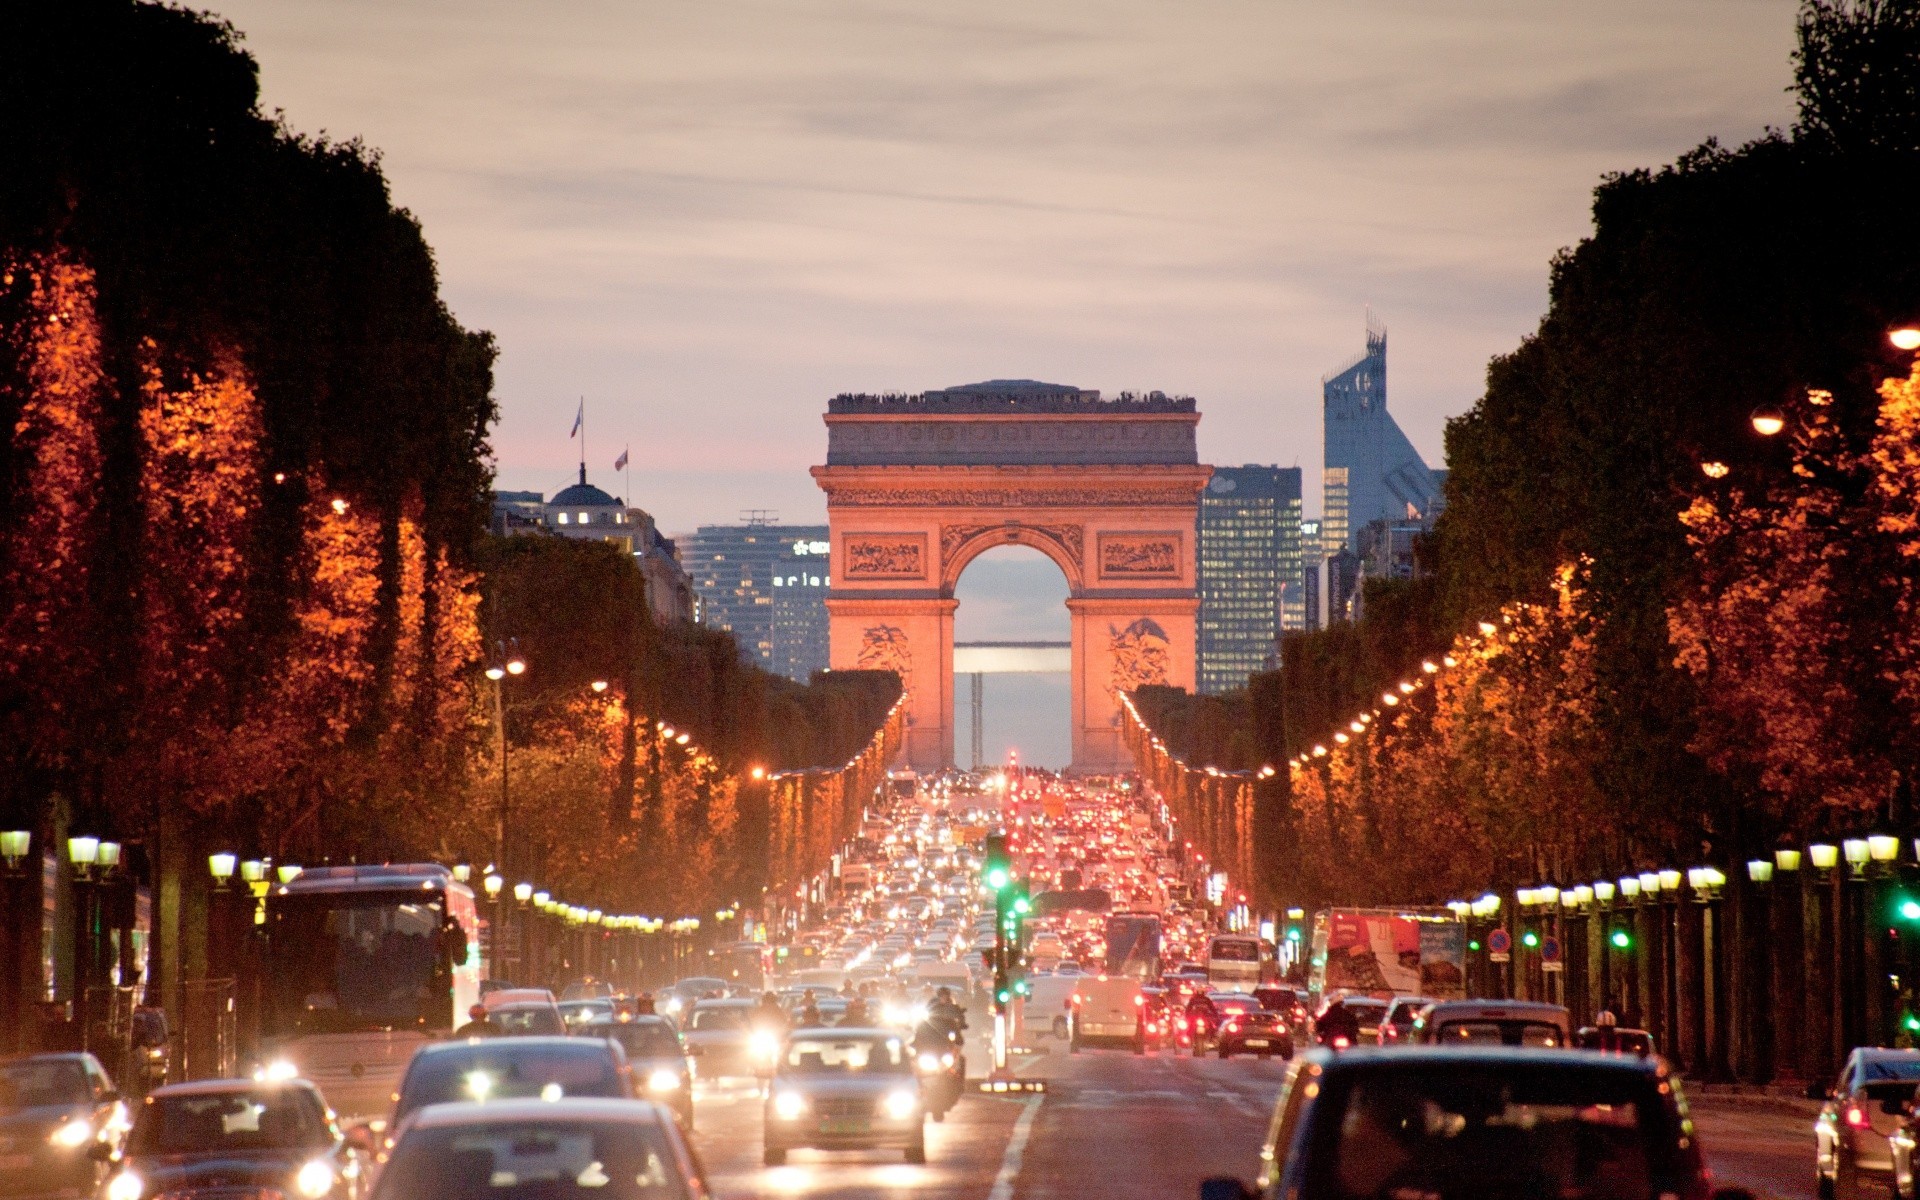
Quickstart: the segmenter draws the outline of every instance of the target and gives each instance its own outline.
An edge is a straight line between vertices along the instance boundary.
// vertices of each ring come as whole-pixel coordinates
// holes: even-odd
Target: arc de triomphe
[[[828,461],[811,472],[827,495],[831,541],[830,660],[833,669],[892,669],[903,677],[911,700],[906,759],[917,770],[937,770],[954,762],[953,674],[955,586],[969,561],[993,546],[1024,545],[1041,551],[1061,569],[1070,587],[1072,766],[1086,772],[1124,767],[1117,695],[1145,683],[1194,686],[1196,641],[1195,521],[1199,494],[1212,470],[1197,461],[1195,402],[1158,393],[1102,400],[1097,392],[1027,381],[999,381],[913,396],[839,396],[828,403]]]

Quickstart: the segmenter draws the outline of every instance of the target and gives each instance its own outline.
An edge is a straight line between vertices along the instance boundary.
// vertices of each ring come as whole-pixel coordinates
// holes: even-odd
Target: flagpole
[[[580,448],[580,457],[581,484],[586,484],[587,436],[585,432],[584,417],[584,395],[580,397],[579,418],[581,447]]]

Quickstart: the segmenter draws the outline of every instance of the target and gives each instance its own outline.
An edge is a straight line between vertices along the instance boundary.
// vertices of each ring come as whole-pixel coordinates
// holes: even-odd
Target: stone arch
[[[941,526],[941,559],[940,596],[952,599],[960,578],[970,563],[988,550],[1004,546],[1022,546],[1039,551],[1060,569],[1068,584],[1070,597],[1082,595],[1084,570],[1084,528],[1073,523],[1038,525],[1015,521],[988,523],[962,521]]]
[[[831,586],[827,600],[833,669],[868,667],[897,670],[908,680],[907,760],[918,770],[938,770],[953,763],[953,629],[956,584],[969,563],[990,548],[1015,544],[1038,550],[1063,571],[1071,633],[1073,767],[1089,771],[1121,770],[1128,759],[1120,735],[1119,691],[1144,681],[1194,686],[1197,608],[1195,529],[1199,494],[1212,472],[1196,459],[1197,408],[1191,399],[1153,393],[1103,401],[1097,392],[1027,381],[997,381],[914,396],[841,396],[828,405],[828,461],[811,472],[827,497],[831,546]]]

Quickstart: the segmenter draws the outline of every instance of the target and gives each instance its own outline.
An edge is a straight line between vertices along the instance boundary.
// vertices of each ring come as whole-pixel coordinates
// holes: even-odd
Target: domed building
[[[588,483],[583,464],[578,482],[542,501],[536,493],[496,493],[494,503],[494,533],[502,535],[557,536],[614,543],[633,556],[643,576],[652,615],[662,625],[694,620],[695,602],[692,584],[679,562],[675,545],[659,533],[651,515]]]
[[[634,526],[626,504],[586,481],[586,468],[581,466],[579,482],[562,490],[544,503],[546,522],[549,529],[564,536],[577,537],[604,537],[608,540],[626,540],[629,551],[634,550],[632,534]]]

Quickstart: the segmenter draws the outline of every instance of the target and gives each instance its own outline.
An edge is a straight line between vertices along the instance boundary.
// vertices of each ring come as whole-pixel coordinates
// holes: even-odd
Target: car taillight
[[[1870,1127],[1870,1120],[1863,1108],[1854,1104],[1850,1104],[1846,1107],[1844,1115],[1846,1123],[1849,1127],[1857,1129],[1866,1129]]]
[[[1336,1049],[1342,1049],[1347,1048],[1350,1044],[1349,1039],[1344,1036],[1336,1036],[1333,1041],[1333,1044]]]
[[[1229,1018],[1225,1023],[1224,1030],[1228,1032],[1232,1032],[1237,1030],[1239,1026],[1239,1022],[1237,1018]]]

